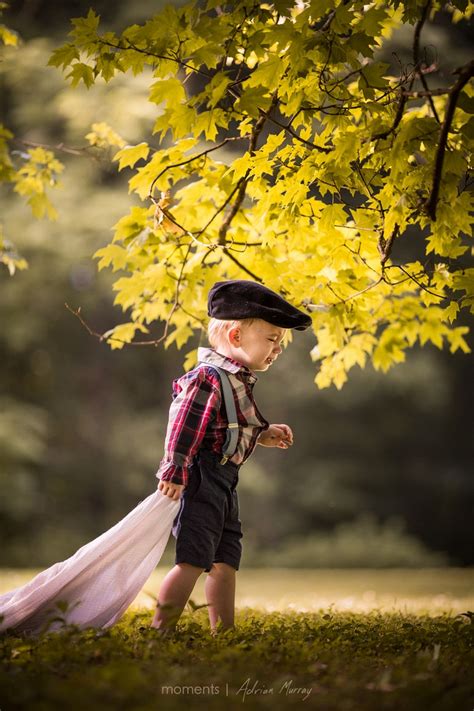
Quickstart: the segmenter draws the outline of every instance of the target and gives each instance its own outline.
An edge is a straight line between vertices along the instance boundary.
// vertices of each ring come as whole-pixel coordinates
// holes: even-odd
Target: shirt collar
[[[203,362],[220,367],[234,374],[240,372],[248,379],[250,383],[254,383],[259,379],[254,372],[246,366],[230,357],[220,353],[213,348],[203,347],[199,347],[198,350],[197,357],[199,362]]]

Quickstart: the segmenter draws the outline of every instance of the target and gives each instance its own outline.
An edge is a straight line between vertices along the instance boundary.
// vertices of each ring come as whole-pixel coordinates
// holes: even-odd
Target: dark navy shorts
[[[186,563],[205,569],[209,573],[213,563],[224,562],[238,570],[242,552],[242,534],[237,491],[239,465],[229,462],[220,465],[221,456],[207,450],[199,450],[189,470],[188,484],[182,493],[179,511],[173,522],[172,532],[176,539],[176,547],[175,564]]]

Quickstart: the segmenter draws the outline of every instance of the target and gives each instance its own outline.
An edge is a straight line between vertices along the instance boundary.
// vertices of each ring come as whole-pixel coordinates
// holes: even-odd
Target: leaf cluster
[[[34,217],[39,219],[45,217],[51,220],[57,219],[57,212],[49,199],[48,190],[52,187],[56,187],[60,185],[58,178],[64,167],[51,150],[36,146],[23,148],[21,140],[15,145],[14,134],[0,122],[0,182],[8,185],[26,200]],[[0,263],[4,264],[12,276],[17,269],[27,269],[27,262],[17,251],[15,244],[4,234],[2,225],[0,222]],[[0,24],[0,48],[19,48],[19,38],[17,34],[5,26]],[[0,17],[7,4],[0,2]],[[18,145],[22,146],[22,150],[18,150]]]
[[[301,3],[287,1],[218,3],[213,1],[166,7],[141,25],[133,24],[120,33],[100,31],[100,17],[91,9],[86,17],[73,19],[69,42],[55,50],[49,63],[65,71],[73,86],[111,80],[124,71],[150,76],[149,101],[157,107],[152,139],[121,147],[115,156],[119,170],[132,170],[128,188],[143,202],[118,221],[112,241],[96,253],[100,266],[123,272],[114,284],[116,304],[129,313],[129,321],[102,334],[115,349],[129,342],[185,346],[196,328],[206,327],[206,295],[213,282],[223,278],[250,278],[262,282],[311,314],[317,344],[310,354],[319,367],[315,379],[317,387],[342,386],[354,364],[386,370],[405,359],[407,350],[417,343],[470,352],[461,312],[474,312],[474,271],[470,264],[473,211],[472,168],[474,86],[472,61],[454,71],[451,86],[430,89],[427,77],[440,69],[427,64],[421,43],[423,27],[443,9],[439,2],[354,3],[311,0]],[[413,31],[413,63],[391,65],[378,57],[393,31],[404,25]],[[449,4],[453,23],[469,17],[470,11],[462,0]],[[137,331],[147,335],[156,320],[166,324],[162,337],[134,341]]]

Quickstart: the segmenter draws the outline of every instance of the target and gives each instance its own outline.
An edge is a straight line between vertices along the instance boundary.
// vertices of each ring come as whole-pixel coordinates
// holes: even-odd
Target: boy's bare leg
[[[215,630],[219,617],[222,622],[222,628],[226,629],[234,626],[235,601],[236,571],[233,567],[223,562],[213,564],[210,571],[207,576],[205,584],[205,590],[208,606],[209,618],[212,632]]]
[[[158,604],[151,627],[157,628],[165,632],[173,631],[177,622],[191,594],[197,580],[204,569],[186,563],[182,563],[174,566],[166,576],[162,583],[158,598]]]

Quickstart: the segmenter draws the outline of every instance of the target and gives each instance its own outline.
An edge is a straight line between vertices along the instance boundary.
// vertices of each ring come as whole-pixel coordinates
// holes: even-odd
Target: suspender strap
[[[224,465],[231,456],[236,452],[238,440],[239,428],[235,403],[232,387],[226,371],[216,366],[206,363],[204,364],[215,369],[218,373],[220,377],[226,412],[228,423],[228,428],[226,434],[226,439],[222,450],[223,456],[219,463]]]

